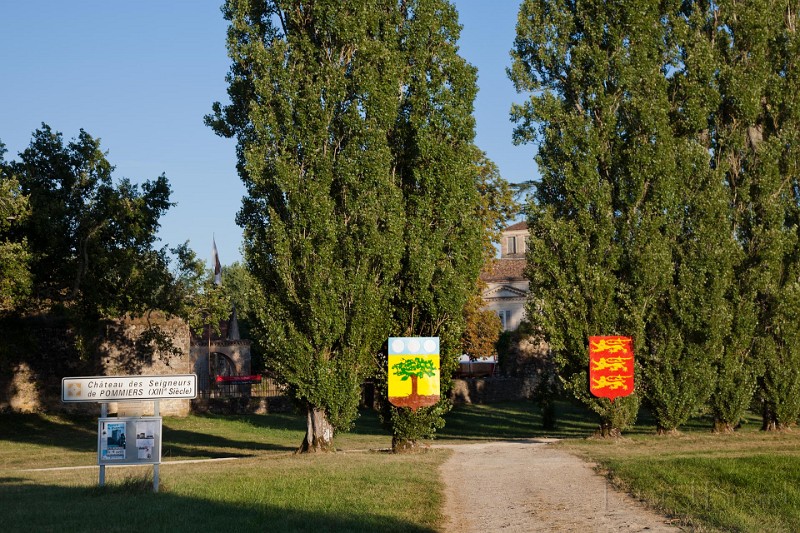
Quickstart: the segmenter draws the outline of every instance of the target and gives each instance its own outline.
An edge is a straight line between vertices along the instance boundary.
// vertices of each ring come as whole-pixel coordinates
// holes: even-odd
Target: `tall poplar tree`
[[[405,223],[403,238],[404,248],[398,280],[398,291],[393,301],[396,334],[406,336],[440,336],[442,400],[436,405],[413,412],[409,409],[390,407],[394,449],[413,447],[418,438],[431,434],[444,423],[442,416],[451,408],[447,396],[458,361],[464,324],[464,309],[475,288],[483,257],[483,204],[479,189],[484,182],[473,144],[474,132],[473,103],[477,90],[475,69],[458,54],[459,25],[457,11],[448,0],[407,0],[400,3],[403,22],[399,36],[403,65],[398,113],[392,137],[392,147],[397,163],[397,174],[404,201]]]
[[[744,249],[744,260],[738,274],[757,318],[750,367],[760,372],[758,394],[763,406],[763,429],[777,429],[794,425],[800,414],[800,249],[798,242],[798,158],[800,154],[800,70],[797,60],[800,44],[797,34],[797,4],[771,0],[760,0],[744,3],[727,0],[716,4],[713,14],[716,29],[715,44],[720,57],[719,86],[723,98],[716,116],[716,162],[724,172],[731,191],[731,203],[734,209],[737,235]]]
[[[727,305],[721,308],[707,301],[708,315],[730,315],[731,328],[720,357],[716,361],[717,378],[710,404],[716,431],[732,431],[750,405],[756,387],[764,409],[764,429],[773,429],[793,424],[800,414],[800,356],[797,349],[800,327],[795,314],[798,304],[797,166],[798,136],[796,10],[784,3],[771,0],[740,2],[723,0],[715,3],[697,2],[684,3],[681,12],[684,31],[682,45],[684,62],[675,87],[684,94],[679,123],[691,129],[692,116],[697,117],[695,128],[711,156],[709,166],[716,182],[725,184],[728,197],[730,231],[737,245],[732,252],[734,276],[726,297]]]
[[[531,93],[529,100],[511,111],[517,125],[514,135],[515,143],[538,142],[537,161],[541,176],[528,211],[529,240],[527,273],[532,283],[527,317],[543,334],[553,353],[558,370],[568,390],[600,415],[603,434],[615,434],[634,422],[640,400],[638,393],[612,402],[591,397],[588,386],[588,336],[599,334],[628,334],[623,295],[628,291],[623,274],[624,246],[618,235],[623,206],[617,205],[618,133],[619,108],[628,84],[622,67],[626,36],[619,30],[618,7],[599,2],[584,4],[554,1],[524,1],[520,8],[510,76],[518,92]]]
[[[755,166],[743,163],[747,153],[746,129],[756,115],[770,68],[765,47],[768,37],[762,32],[748,31],[745,27],[753,23],[752,17],[771,16],[766,12],[756,16],[764,7],[751,3],[754,9],[744,27],[728,26],[742,14],[732,12],[733,3],[723,2],[711,4],[696,2],[687,5],[685,78],[695,82],[686,86],[687,99],[696,105],[689,106],[705,123],[705,129],[700,130],[711,157],[709,166],[717,181],[725,184],[728,196],[730,230],[737,243],[734,264],[734,281],[727,297],[733,325],[722,354],[717,363],[717,380],[710,402],[716,432],[730,432],[739,422],[752,401],[757,379],[764,367],[755,356],[757,326],[759,319],[755,303],[757,288],[755,281],[762,274],[753,261],[749,214]]]
[[[642,260],[637,246],[630,246],[630,255],[639,267],[631,271],[631,284],[640,295],[632,301],[646,303],[655,296],[653,310],[642,317],[642,325],[637,334],[641,336],[643,389],[661,432],[674,431],[701,408],[715,389],[718,371],[726,360],[726,349],[736,353],[731,343],[734,313],[730,299],[740,249],[731,231],[729,197],[723,180],[711,164],[709,133],[710,121],[719,98],[713,76],[716,71],[715,56],[705,40],[697,35],[698,25],[704,26],[705,18],[687,3],[655,4],[651,26],[659,29],[652,33],[655,42],[660,42],[660,54],[651,57],[651,77],[664,89],[650,113],[661,116],[655,143],[661,147],[663,156],[656,164],[662,186],[650,206],[660,223],[658,246],[669,253],[669,261],[657,266]],[[648,295],[652,288],[640,283],[645,272],[653,267],[662,268],[667,276],[658,293]],[[650,100],[655,96],[643,91],[639,97]],[[637,164],[630,168],[636,173]]]
[[[530,0],[521,5],[511,77],[519,91],[533,94],[525,104],[514,107],[515,142],[539,142],[538,162],[542,177],[529,210],[530,245],[528,274],[531,280],[529,315],[549,342],[566,387],[600,416],[603,434],[615,434],[634,421],[640,396],[644,395],[655,413],[660,432],[674,430],[705,403],[714,386],[715,367],[732,324],[726,298],[732,278],[734,241],[728,229],[727,193],[709,168],[709,155],[700,132],[707,129],[707,115],[700,111],[698,124],[681,125],[680,119],[687,111],[680,83],[684,66],[681,4],[656,2],[570,2]],[[637,356],[637,393],[612,403],[589,395],[587,337],[599,334],[632,335]]]
[[[397,185],[401,172],[389,139],[398,119],[398,90],[403,90],[398,49],[398,9],[396,1],[229,0],[223,8],[229,26],[228,51],[233,63],[228,77],[231,105],[216,104],[207,121],[218,134],[237,138],[238,170],[248,192],[237,220],[244,227],[245,259],[267,300],[259,318],[264,327],[267,364],[289,385],[290,392],[306,407],[308,426],[301,452],[331,449],[335,431],[348,429],[356,416],[361,382],[374,371],[374,358],[390,330],[391,300],[403,254],[402,191]]]

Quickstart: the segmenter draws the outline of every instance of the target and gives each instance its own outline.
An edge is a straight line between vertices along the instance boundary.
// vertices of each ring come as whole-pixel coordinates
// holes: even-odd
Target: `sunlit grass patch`
[[[156,531],[314,531],[434,531],[441,520],[442,488],[437,469],[447,456],[448,451],[434,450],[410,456],[402,456],[385,453],[336,453],[311,457],[288,454],[273,455],[222,462],[161,464],[161,492],[154,494],[147,468],[107,468],[107,487],[97,488],[97,470],[19,472],[0,480],[0,499],[3,503],[4,531],[131,531],[131,518],[147,520],[146,529]]]
[[[618,486],[645,500],[655,508],[682,519],[685,524],[731,531],[796,531],[800,520],[800,434],[795,432],[763,433],[752,426],[745,430],[731,435],[715,435],[707,431],[688,431],[673,437],[642,435],[615,440],[588,439],[563,442],[561,446],[598,463],[600,467]]]

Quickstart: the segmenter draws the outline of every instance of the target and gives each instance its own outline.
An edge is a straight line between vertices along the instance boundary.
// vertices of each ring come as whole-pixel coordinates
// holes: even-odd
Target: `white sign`
[[[62,402],[105,402],[131,400],[189,399],[197,398],[197,378],[195,374],[182,374],[179,375],[119,376],[71,377],[62,379]]]

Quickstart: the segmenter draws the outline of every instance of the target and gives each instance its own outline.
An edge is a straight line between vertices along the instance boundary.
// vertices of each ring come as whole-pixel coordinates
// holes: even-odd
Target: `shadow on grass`
[[[306,428],[306,421],[304,416],[294,413],[270,413],[261,415],[254,414],[242,415],[194,415],[212,419],[221,419],[244,422],[256,428],[272,430],[291,431],[305,432]]]
[[[44,445],[80,452],[96,447],[97,437],[97,418],[87,417],[72,417],[66,418],[49,416],[41,414],[31,414],[5,413],[0,416],[0,440],[13,442]]]
[[[553,437],[583,437],[591,435],[597,426],[594,415],[581,407],[566,401],[556,401],[556,424],[554,428],[548,429],[543,428],[541,410],[536,403],[527,401],[477,405],[458,405],[446,417],[446,426],[436,434],[438,440],[492,440]]]
[[[40,414],[24,414],[8,413],[0,416],[0,441],[31,444],[51,447],[78,452],[89,452],[96,451],[97,443],[97,417],[57,417]],[[228,457],[232,455],[245,456],[254,451],[293,451],[295,447],[252,440],[233,439],[200,431],[192,431],[173,427],[165,420],[163,434],[162,454],[164,458],[177,457],[194,457],[211,458]]]
[[[299,446],[306,428],[305,416],[297,413],[272,413],[263,415],[194,415],[187,419],[165,419],[162,454],[164,458],[214,458],[255,455],[259,452],[292,452]],[[533,401],[524,401],[477,405],[458,405],[446,417],[446,426],[437,432],[437,440],[496,440],[551,437],[562,438],[583,438],[592,436],[598,427],[599,417],[579,404],[565,400],[555,402],[556,426],[551,429],[543,429],[541,407]],[[27,443],[81,452],[95,451],[97,439],[97,417],[61,417],[36,414],[3,414],[0,418],[0,441]],[[377,413],[371,410],[362,410],[350,435],[385,437],[390,434],[382,427]],[[655,420],[646,408],[641,408],[636,425],[624,431],[624,435],[649,435],[655,433]],[[710,417],[691,418],[680,430],[689,432],[709,432],[711,427]],[[748,428],[757,428],[758,420],[754,419],[747,424]]]
[[[337,531],[433,532],[430,528],[391,517],[356,512],[340,513],[299,509],[281,508],[264,501],[256,502],[217,501],[174,494],[168,490],[155,494],[147,490],[91,487],[70,487],[36,484],[5,478],[0,481],[0,499],[3,503],[3,529],[4,533],[38,531],[163,531],[167,532],[224,531]],[[32,512],[31,503],[35,501],[36,511]]]
[[[304,414],[296,413],[271,413],[263,415],[240,415],[223,417],[219,415],[202,415],[211,418],[223,418],[242,421],[254,427],[259,428],[273,430],[296,431],[304,434],[306,430],[306,419]],[[355,422],[355,426],[348,433],[361,435],[376,436],[384,436],[389,434],[381,425],[378,412],[368,409],[361,409]]]
[[[377,411],[370,409],[361,409],[359,412],[359,417],[355,423],[355,427],[348,433],[368,436],[391,436],[390,432],[382,426]]]
[[[228,438],[196,431],[192,431],[172,428],[164,423],[162,450],[162,456],[166,459],[173,457],[191,457],[214,458],[228,457],[232,455],[231,450],[235,450],[235,456],[249,456],[248,451],[292,451],[297,447],[283,446],[285,445],[243,440],[233,440]],[[213,451],[208,449],[222,449],[222,451]]]
[[[578,403],[567,400],[557,400],[555,404],[555,427],[551,429],[543,429],[541,409],[535,402],[526,401],[479,405],[458,405],[446,417],[446,426],[437,433],[437,438],[443,440],[493,440],[548,437],[561,438],[583,438],[592,437],[598,431],[600,420],[599,416]],[[656,419],[646,407],[641,407],[635,424],[623,431],[623,436],[656,435]],[[709,416],[699,416],[690,419],[679,428],[682,433],[710,433],[714,420]],[[757,430],[761,420],[755,415],[749,413],[742,422],[750,430]]]

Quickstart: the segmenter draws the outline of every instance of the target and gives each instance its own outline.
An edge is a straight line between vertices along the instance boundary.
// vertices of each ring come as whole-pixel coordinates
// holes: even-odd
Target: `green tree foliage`
[[[19,180],[23,192],[29,199],[31,213],[21,228],[28,241],[32,256],[31,265],[35,296],[42,301],[75,306],[85,316],[111,315],[115,316],[161,306],[169,290],[170,281],[166,251],[153,249],[160,217],[169,207],[170,186],[164,176],[142,183],[141,187],[124,178],[116,184],[112,181],[113,167],[101,150],[99,141],[81,129],[79,137],[65,144],[61,134],[44,125],[33,134],[31,143],[9,167]]]
[[[263,326],[268,362],[308,411],[308,430],[301,451],[330,449],[334,431],[348,429],[356,416],[362,380],[373,372],[375,356],[390,329],[390,300],[401,257],[403,199],[397,185],[397,164],[388,140],[397,119],[397,99],[401,67],[397,47],[398,10],[395,1],[318,2],[233,0],[223,6],[225,17],[230,21],[228,48],[233,63],[229,77],[230,106],[214,105],[214,114],[206,119],[217,133],[238,138],[239,172],[249,192],[237,220],[244,227],[246,260],[266,299],[257,319]]]
[[[457,10],[446,0],[412,0],[402,3],[403,24],[400,39],[405,67],[401,83],[400,110],[392,137],[399,181],[403,195],[406,219],[403,238],[405,244],[397,293],[394,300],[396,334],[403,336],[436,336],[440,338],[442,399],[437,405],[415,411],[392,407],[390,415],[395,448],[410,446],[420,437],[431,434],[445,423],[442,417],[450,408],[448,394],[461,352],[461,338],[464,326],[464,308],[470,295],[475,292],[478,275],[482,265],[483,223],[491,218],[491,195],[480,196],[479,186],[492,188],[496,173],[479,168],[490,164],[473,148],[474,122],[471,114],[476,93],[476,70],[458,54],[459,24]]]
[[[755,319],[745,315],[755,332],[751,358],[739,358],[760,375],[758,393],[764,409],[764,430],[793,426],[800,415],[800,325],[797,312],[800,307],[800,248],[798,244],[798,188],[800,144],[799,70],[797,62],[800,42],[797,33],[797,6],[791,3],[761,0],[744,3],[723,0],[707,18],[714,17],[716,30],[711,39],[719,59],[718,84],[722,100],[715,115],[713,134],[716,168],[724,175],[730,189],[737,237],[743,246],[744,258],[738,273],[746,311],[755,313]],[[743,387],[752,388],[752,376],[743,371]]]
[[[250,273],[245,264],[238,262],[228,265],[222,266],[222,285],[226,290],[230,297],[231,301],[236,307],[240,320],[251,320],[255,315],[258,309],[263,306],[264,297],[256,280]]]
[[[710,400],[710,407],[715,419],[715,431],[730,431],[739,421],[751,402],[759,366],[753,358],[753,339],[758,318],[755,312],[753,286],[749,279],[746,245],[742,238],[742,211],[736,204],[742,205],[744,187],[736,165],[729,164],[738,157],[739,148],[730,143],[741,132],[732,134],[738,120],[731,113],[731,103],[740,97],[732,93],[731,75],[738,77],[737,70],[743,67],[749,71],[752,66],[736,65],[732,55],[725,50],[729,44],[726,25],[716,22],[730,14],[730,6],[724,2],[714,6],[697,3],[688,5],[681,25],[677,26],[685,49],[680,76],[676,76],[676,86],[684,103],[681,113],[676,114],[678,128],[690,135],[696,135],[711,156],[709,166],[715,181],[726,185],[728,196],[728,229],[738,245],[731,251],[734,278],[727,294],[727,306],[713,309],[714,302],[707,302],[708,312],[720,316],[729,315],[731,322],[730,334],[724,341],[723,351],[716,362],[717,382]]]
[[[670,13],[672,35],[680,54],[674,63],[675,75],[669,78],[673,91],[678,97],[671,115],[677,134],[698,140],[709,157],[701,175],[709,168],[712,186],[725,184],[726,206],[701,204],[704,212],[713,215],[704,222],[706,236],[718,236],[703,245],[706,249],[717,247],[719,251],[709,262],[690,265],[697,281],[703,288],[719,287],[697,299],[691,313],[707,323],[697,322],[698,331],[719,332],[704,356],[714,361],[717,382],[710,400],[716,431],[730,431],[736,426],[751,402],[758,378],[765,411],[765,428],[791,424],[800,414],[798,370],[800,366],[794,340],[798,330],[791,309],[796,308],[797,235],[796,154],[797,146],[796,89],[797,69],[792,63],[797,44],[794,28],[795,13],[784,4],[767,0],[743,3],[732,1],[683,3],[678,13]],[[682,235],[699,233],[696,225],[682,229]],[[720,231],[723,227],[731,234],[729,240]]]
[[[708,152],[694,130],[677,128],[675,118],[684,112],[681,83],[696,72],[684,73],[682,35],[671,22],[681,19],[678,5],[664,5],[658,2],[572,3],[528,1],[521,8],[511,76],[518,90],[533,93],[529,101],[513,109],[516,143],[539,141],[538,161],[542,176],[529,209],[531,240],[528,271],[533,285],[529,314],[555,352],[556,363],[568,389],[600,415],[604,433],[615,433],[633,422],[642,392],[654,410],[660,430],[674,430],[704,404],[713,389],[716,363],[732,321],[725,299],[731,282],[735,244],[727,227],[727,193],[710,169]],[[639,364],[638,394],[612,402],[590,396],[587,384],[587,337],[596,334],[625,334],[633,336]]]
[[[530,0],[521,7],[512,77],[518,89],[534,94],[528,102],[514,109],[517,142],[540,141],[538,160],[543,175],[530,208],[532,301],[529,310],[551,344],[567,386],[607,420],[614,412],[585,393],[585,338],[593,332],[632,334],[639,359],[639,388],[652,408],[662,431],[674,430],[708,400],[719,431],[733,429],[750,403],[758,375],[767,428],[790,424],[800,415],[800,362],[798,358],[798,281],[797,64],[796,9],[774,1],[564,3]]]
[[[650,83],[642,84],[634,98],[639,113],[658,117],[642,120],[647,128],[629,148],[628,176],[621,187],[635,182],[640,169],[656,177],[650,187],[653,195],[644,195],[644,209],[650,220],[641,226],[643,230],[628,244],[629,270],[634,328],[642,364],[643,389],[656,418],[660,431],[674,431],[706,403],[716,384],[716,370],[730,336],[733,313],[728,299],[733,281],[733,271],[738,255],[738,246],[731,232],[727,190],[712,168],[706,137],[708,113],[697,112],[715,100],[705,92],[706,99],[698,103],[697,98],[708,86],[707,71],[713,64],[703,60],[705,49],[693,47],[694,38],[679,6],[654,3],[639,29],[660,28],[649,32],[650,51],[643,46],[632,47],[637,63],[649,68]]]
[[[5,146],[0,142],[0,313],[11,311],[22,303],[30,293],[31,285],[31,278],[29,266],[30,256],[26,238],[19,234],[18,227],[29,213],[27,197],[22,194],[19,182],[11,173],[4,161]]]
[[[238,137],[239,171],[250,192],[238,219],[245,229],[247,265],[262,288],[267,303],[258,321],[266,326],[268,360],[309,410],[309,434],[303,448],[327,447],[322,436],[348,427],[353,419],[362,379],[374,371],[374,356],[394,326],[397,335],[440,336],[444,353],[442,373],[449,377],[456,364],[466,299],[473,289],[481,262],[479,177],[474,162],[472,104],[475,94],[475,71],[457,53],[458,26],[455,8],[444,0],[316,2],[292,1],[230,1],[223,10],[230,21],[229,51],[234,63],[229,77],[231,106],[216,105],[208,121],[219,134]],[[431,431],[448,407],[443,403],[414,416]],[[333,424],[315,437],[312,431],[323,417]]]
[[[603,3],[575,4],[565,2],[525,1],[520,8],[511,77],[518,91],[533,93],[525,104],[514,107],[515,143],[540,142],[537,160],[542,177],[528,208],[530,233],[527,271],[532,284],[528,316],[535,327],[541,331],[554,354],[558,370],[568,390],[600,415],[604,432],[617,432],[633,422],[640,402],[637,394],[611,402],[591,397],[588,390],[588,336],[596,334],[626,334],[627,325],[623,311],[623,296],[627,291],[623,271],[625,249],[616,230],[624,217],[615,187],[617,167],[615,159],[621,156],[617,133],[618,112],[627,80],[621,66],[626,37],[617,27],[617,6],[605,8]]]
[[[176,314],[186,319],[193,332],[199,335],[208,330],[220,334],[220,323],[228,320],[231,316],[232,306],[230,293],[224,285],[219,286],[215,284],[213,270],[206,267],[205,262],[198,258],[195,252],[189,247],[187,242],[171,250],[177,260],[177,268],[173,274],[174,282],[173,289]]]

